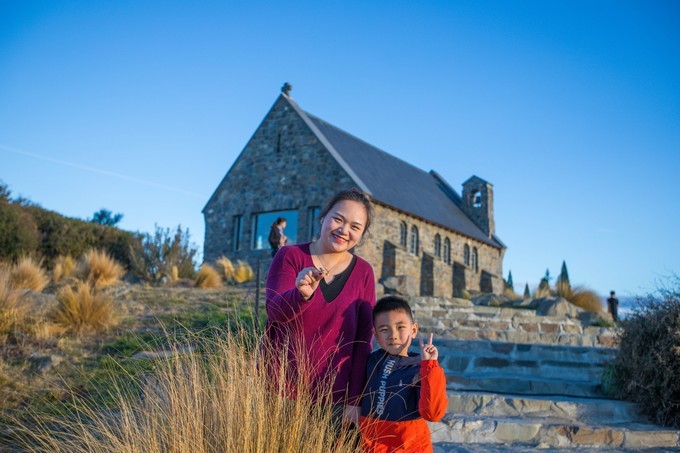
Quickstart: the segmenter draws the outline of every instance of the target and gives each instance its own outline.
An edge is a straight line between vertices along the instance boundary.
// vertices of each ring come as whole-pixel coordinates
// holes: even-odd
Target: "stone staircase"
[[[426,298],[414,301],[414,309],[422,331],[435,333],[441,363],[446,372],[449,402],[448,413],[442,421],[430,424],[435,452],[518,451],[540,448],[590,451],[594,449],[625,451],[635,449],[651,449],[655,451],[680,451],[680,431],[656,426],[639,415],[635,404],[606,398],[602,392],[601,377],[603,370],[615,358],[617,330],[603,327],[583,327],[578,319],[554,316],[539,316],[535,310],[477,306],[458,301]]]

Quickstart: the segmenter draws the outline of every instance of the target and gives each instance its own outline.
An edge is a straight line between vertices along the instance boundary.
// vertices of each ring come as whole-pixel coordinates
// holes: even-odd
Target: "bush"
[[[659,424],[680,428],[680,278],[675,276],[670,279],[672,288],[659,289],[657,294],[652,294],[638,300],[637,305],[627,317],[622,320],[623,331],[617,356],[614,367],[618,396],[636,402],[643,413]]]
[[[237,283],[241,283],[254,280],[254,273],[252,267],[246,262],[238,260],[234,271],[233,278]]]
[[[90,250],[82,256],[79,260],[75,274],[78,278],[86,282],[95,289],[100,289],[114,284],[118,282],[124,273],[122,266],[105,252],[100,250]]]
[[[49,282],[49,280],[42,268],[31,257],[22,257],[11,269],[11,280],[12,286],[16,289],[27,289],[38,292],[41,292]]]
[[[71,256],[67,255],[66,256],[62,255],[57,258],[54,265],[53,272],[53,283],[59,283],[62,278],[67,278],[72,276],[76,266],[76,262]]]
[[[216,261],[215,265],[216,269],[220,272],[222,279],[226,282],[230,282],[234,280],[235,267],[231,261],[227,257],[223,256]]]
[[[219,288],[223,285],[219,274],[213,267],[208,264],[203,264],[200,269],[196,278],[195,286],[204,289],[214,289]]]
[[[7,268],[0,267],[0,344],[3,344],[7,338],[17,326],[21,324],[26,315],[27,307],[21,297],[20,291],[14,288],[11,282],[11,278]]]
[[[337,433],[333,420],[330,389],[313,394],[306,379],[298,379],[295,399],[290,398],[287,386],[277,386],[268,374],[268,367],[258,366],[263,345],[246,332],[217,332],[214,340],[203,343],[191,342],[188,346],[173,342],[173,359],[155,361],[153,375],[147,374],[142,378],[126,375],[112,392],[115,400],[116,411],[105,411],[79,401],[74,402],[76,414],[65,420],[46,419],[20,425],[20,447],[32,452],[37,444],[41,451],[80,452],[134,452],[157,453],[170,451],[180,453],[244,452],[249,453],[269,452],[348,453],[356,451],[357,432],[346,427]],[[294,371],[284,350],[273,358],[282,365],[276,370],[282,379]],[[299,370],[305,362],[303,357],[294,361]],[[188,349],[201,352],[187,353]]]
[[[131,272],[139,277],[151,282],[160,282],[164,277],[173,279],[172,272],[173,266],[177,267],[177,278],[195,278],[195,260],[198,250],[195,245],[191,243],[188,229],[184,231],[179,225],[174,233],[168,228],[164,229],[156,226],[154,234],[145,233],[137,235],[130,248]]]
[[[75,290],[68,286],[61,289],[57,294],[58,305],[53,314],[54,321],[68,331],[77,334],[104,331],[117,324],[118,319],[115,313],[113,302],[111,298],[99,292],[94,291],[92,287],[86,282],[79,282]]]
[[[25,211],[23,207],[19,205],[0,200],[0,258],[10,261],[15,261],[24,256],[33,254],[37,252],[40,239],[37,226],[31,215]]]
[[[603,307],[600,298],[594,291],[578,287],[572,288],[567,280],[566,283],[559,279],[556,290],[557,296],[562,297],[571,303],[589,312],[603,312]]]

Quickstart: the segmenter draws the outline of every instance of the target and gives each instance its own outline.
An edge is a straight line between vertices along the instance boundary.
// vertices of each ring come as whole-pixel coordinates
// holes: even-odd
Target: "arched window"
[[[405,248],[407,247],[407,227],[406,223],[402,221],[400,225],[400,245]]]
[[[476,247],[473,248],[472,259],[472,269],[473,269],[475,273],[477,273],[479,269],[478,266],[478,252]]]
[[[466,244],[465,243],[464,250],[464,262],[466,266],[470,266],[470,249],[468,245]]]
[[[436,234],[434,240],[434,255],[439,258],[441,257],[441,238],[439,234]]]
[[[477,208],[483,207],[482,206],[482,195],[480,191],[474,191],[472,194],[472,207]]]
[[[419,241],[418,230],[416,226],[412,225],[411,229],[410,246],[410,252],[416,255],[418,254],[419,246]]]
[[[444,249],[443,254],[444,260],[447,264],[451,264],[451,246],[449,238],[447,236],[444,241]]]

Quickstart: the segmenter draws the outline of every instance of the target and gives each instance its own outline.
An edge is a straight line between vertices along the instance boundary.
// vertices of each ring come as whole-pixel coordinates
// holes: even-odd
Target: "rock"
[[[521,300],[517,300],[513,301],[512,306],[513,308],[530,309],[534,309],[538,308],[538,300],[540,299],[523,299]]]
[[[43,374],[52,368],[57,366],[65,360],[65,358],[58,355],[42,354],[35,352],[29,356],[28,361],[30,365],[30,370],[35,373]]]
[[[384,288],[385,294],[394,294],[409,297],[413,297],[418,295],[419,289],[414,278],[406,275],[399,275],[385,278],[381,282]]]
[[[561,298],[546,298],[538,299],[537,315],[544,316],[566,317],[577,318],[584,310],[569,302],[565,299],[560,297]]]
[[[611,314],[606,312],[591,312],[585,311],[578,316],[582,324],[587,326],[595,324],[610,324],[614,325],[613,319]]]
[[[385,288],[382,283],[377,283],[376,286],[376,297],[378,298],[382,297],[385,293]]]

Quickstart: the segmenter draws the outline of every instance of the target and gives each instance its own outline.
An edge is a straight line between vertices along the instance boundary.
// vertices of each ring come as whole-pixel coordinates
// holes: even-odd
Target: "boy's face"
[[[407,356],[409,347],[413,339],[416,337],[418,329],[417,323],[414,323],[405,311],[401,310],[394,310],[392,311],[384,312],[377,315],[374,322],[375,335],[380,346],[388,353],[394,355]]]

